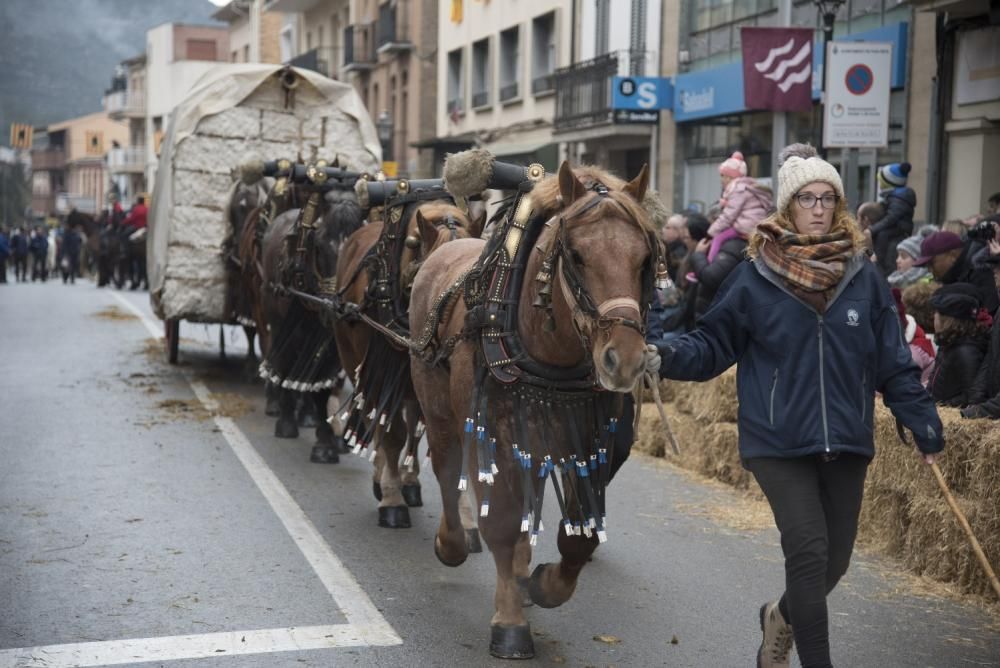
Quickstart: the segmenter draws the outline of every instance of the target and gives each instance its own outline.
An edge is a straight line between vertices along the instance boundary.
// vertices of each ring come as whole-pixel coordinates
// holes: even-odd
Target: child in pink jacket
[[[747,165],[741,152],[737,151],[721,164],[719,169],[723,190],[720,204],[723,210],[708,230],[712,240],[708,255],[709,262],[713,261],[724,242],[736,236],[749,237],[759,222],[765,218],[773,204],[771,195],[759,187],[753,179],[747,176]]]

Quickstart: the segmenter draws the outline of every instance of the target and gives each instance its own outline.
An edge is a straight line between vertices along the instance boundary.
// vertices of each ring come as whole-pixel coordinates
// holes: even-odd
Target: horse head
[[[459,239],[478,238],[482,231],[484,219],[480,217],[472,219],[458,207],[445,201],[434,201],[419,205],[407,223],[403,252],[400,261],[400,273],[404,292],[409,294],[416,273],[426,258],[445,243]]]
[[[535,209],[547,218],[526,271],[518,322],[527,349],[536,359],[558,366],[574,366],[591,362],[597,381],[606,389],[618,392],[631,391],[644,371],[644,322],[659,259],[659,247],[655,231],[642,204],[650,181],[646,167],[628,184],[595,167],[572,168],[564,161],[557,175],[536,185],[533,195]]]
[[[323,277],[335,277],[340,250],[344,241],[364,223],[363,211],[359,205],[353,191],[349,190],[334,189],[324,192],[321,217],[317,224],[314,240],[316,272]]]
[[[241,178],[234,183],[229,202],[229,216],[236,238],[240,235],[243,225],[251,211],[264,204],[267,198],[268,186],[266,179],[262,178],[248,185]]]

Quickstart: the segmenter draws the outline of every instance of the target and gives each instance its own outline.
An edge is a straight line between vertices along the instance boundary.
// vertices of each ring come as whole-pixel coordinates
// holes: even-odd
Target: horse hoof
[[[316,416],[311,412],[305,412],[298,415],[298,426],[305,429],[314,429],[317,425]]]
[[[534,657],[534,646],[529,625],[525,624],[521,626],[511,626],[491,625],[490,655],[503,659],[530,659]]]
[[[423,506],[420,485],[416,484],[404,485],[401,488],[401,493],[407,506],[410,507],[419,507]]]
[[[377,501],[382,501],[382,492],[381,487],[379,482],[373,480],[372,487],[373,485],[373,495]]]
[[[265,409],[265,415],[271,417],[276,417],[280,416],[280,404],[278,399],[267,399]]]
[[[321,463],[330,464],[339,462],[339,454],[336,448],[328,445],[315,445],[312,449],[310,457],[310,461],[316,463]]]
[[[293,420],[286,420],[280,419],[276,421],[275,432],[275,436],[278,438],[297,438],[299,434],[298,426],[296,424]]]
[[[455,561],[449,561],[442,555],[438,536],[435,536],[434,543],[434,553],[438,560],[444,565],[450,567],[458,567],[466,561],[467,557],[467,553],[461,556],[461,558]]]
[[[466,537],[466,543],[469,553],[481,553],[483,550],[479,532],[478,529],[465,529]]]
[[[379,507],[379,517],[378,524],[380,527],[397,529],[400,528],[410,528],[411,526],[408,506],[393,506]]]
[[[352,449],[348,446],[343,438],[338,436],[334,438],[335,446],[340,454],[347,454],[352,452]]]
[[[539,564],[531,574],[528,584],[528,593],[531,600],[540,607],[545,608],[554,608],[559,606],[562,602],[553,602],[547,596],[542,587],[541,580],[545,569],[548,564]]]

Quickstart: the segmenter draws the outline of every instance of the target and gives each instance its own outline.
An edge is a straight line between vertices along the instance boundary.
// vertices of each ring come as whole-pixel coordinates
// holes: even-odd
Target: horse
[[[250,218],[267,200],[270,184],[269,179],[261,178],[249,184],[242,178],[235,181],[229,192],[227,211],[227,219],[231,232],[224,244],[228,270],[227,311],[230,317],[242,326],[248,342],[248,349],[242,376],[246,382],[252,382],[258,378],[259,361],[255,351],[255,341],[258,325],[254,315],[254,309],[259,292],[259,285],[248,285],[247,274],[257,274],[258,258],[253,254],[250,268],[244,266],[241,250],[245,229],[250,228],[253,234],[260,215]],[[256,235],[252,234],[252,239],[256,239]]]
[[[262,284],[261,303],[265,326],[271,335],[266,356],[260,367],[260,375],[280,388],[279,399],[280,413],[275,426],[275,437],[294,438],[298,436],[298,422],[295,415],[296,398],[301,393],[311,396],[318,417],[315,431],[317,440],[310,455],[311,462],[334,463],[340,460],[338,439],[327,421],[327,402],[333,389],[341,387],[345,378],[336,346],[330,333],[327,314],[298,297],[286,295],[284,288],[292,287],[322,296],[335,294],[335,280],[341,246],[347,237],[363,226],[363,214],[353,193],[336,187],[326,187],[311,193],[303,209],[291,209],[276,217],[264,234],[262,242]],[[301,273],[296,272],[297,260],[302,260]]]
[[[100,253],[100,239],[101,223],[93,215],[82,212],[75,208],[67,214],[67,223],[81,230],[85,238],[83,247],[84,255],[81,267],[92,273],[96,268]]]
[[[564,161],[557,175],[546,177],[517,199],[489,244],[473,238],[446,245],[425,261],[413,284],[409,313],[413,331],[429,333],[411,352],[411,379],[423,412],[432,463],[442,496],[443,512],[434,542],[435,555],[446,566],[459,566],[468,557],[459,508],[460,489],[473,487],[480,506],[479,531],[493,554],[497,569],[495,612],[491,621],[490,654],[502,658],[532,658],[535,649],[523,607],[526,596],[539,607],[556,607],[567,601],[575,590],[580,572],[605,534],[604,494],[613,455],[612,439],[624,396],[639,383],[645,368],[644,316],[655,278],[665,271],[654,227],[642,205],[649,184],[646,167],[628,184],[595,167],[572,168]],[[551,481],[563,515],[557,540],[561,563],[541,564],[529,575],[532,548],[541,529],[541,507],[547,481]]]
[[[389,200],[383,212],[389,221],[372,222],[351,236],[344,246],[337,276],[343,300],[360,305],[362,310],[387,325],[382,330],[397,328],[401,334],[392,337],[356,319],[344,318],[334,323],[334,333],[345,370],[359,370],[354,378],[356,406],[348,406],[345,436],[358,452],[370,452],[374,462],[373,492],[378,502],[378,525],[387,528],[410,528],[409,506],[422,506],[417,448],[420,437],[419,411],[408,376],[408,354],[401,338],[406,335],[405,311],[413,279],[424,262],[444,244],[480,235],[484,218],[470,219],[439,187],[432,186],[422,192],[403,185],[402,199]],[[399,460],[405,449],[407,454],[402,474]],[[478,536],[469,536],[470,541],[478,541]]]

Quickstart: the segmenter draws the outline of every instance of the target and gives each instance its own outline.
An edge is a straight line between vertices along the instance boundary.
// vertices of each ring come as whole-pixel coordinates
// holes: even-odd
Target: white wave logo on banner
[[[811,47],[811,42],[805,41],[792,57],[785,57],[794,51],[795,39],[791,37],[786,44],[769,50],[766,58],[761,62],[754,63],[754,68],[768,79],[777,82],[778,87],[784,94],[793,86],[810,80],[811,70],[811,63],[807,61]]]

